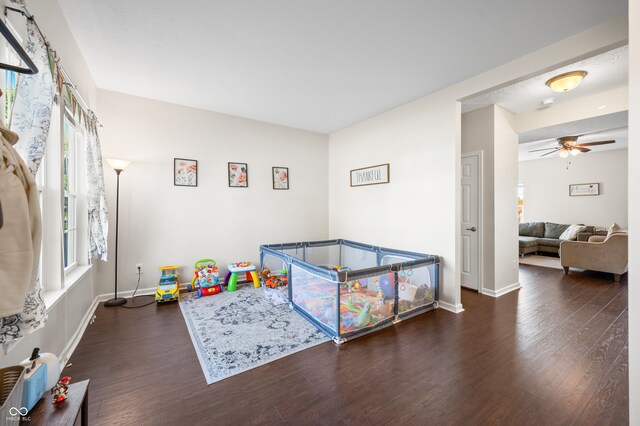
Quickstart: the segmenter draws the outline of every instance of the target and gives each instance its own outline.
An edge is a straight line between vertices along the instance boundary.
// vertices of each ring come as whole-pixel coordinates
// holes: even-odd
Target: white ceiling
[[[98,86],[102,88],[324,133],[335,131],[475,75],[603,22],[627,14],[627,0],[448,0],[349,0],[302,1],[298,0],[249,1],[245,0],[135,0],[58,0],[66,19]]]
[[[620,87],[628,84],[628,45],[534,77],[463,102],[462,107],[463,114],[489,105],[496,104],[515,114],[520,114],[542,108],[541,102],[545,99],[554,98],[555,103],[565,102]],[[556,93],[546,86],[545,82],[552,77],[562,73],[577,70],[583,70],[589,73],[578,88],[568,92]]]

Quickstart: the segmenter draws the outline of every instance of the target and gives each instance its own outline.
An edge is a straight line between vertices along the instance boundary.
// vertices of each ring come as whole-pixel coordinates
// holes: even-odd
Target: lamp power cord
[[[141,281],[141,276],[142,272],[140,266],[138,266],[138,275],[137,284],[131,299],[132,303],[134,301],[136,297],[153,297],[154,299],[154,300],[145,304],[134,306],[127,306],[126,304],[121,306],[122,308],[131,309],[139,308],[155,304],[155,295],[144,295],[136,296],[136,294],[139,288]]]

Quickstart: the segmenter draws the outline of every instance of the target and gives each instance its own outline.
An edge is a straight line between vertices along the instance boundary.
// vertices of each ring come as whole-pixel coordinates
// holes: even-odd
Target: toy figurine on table
[[[167,266],[162,266],[159,268],[162,272],[161,277],[156,289],[155,301],[160,303],[177,300],[179,297],[179,285],[177,273],[178,266],[172,265]]]
[[[51,394],[53,394],[53,400],[52,404],[57,407],[61,405],[67,398],[68,390],[68,386],[71,378],[68,376],[64,376],[51,390]]]
[[[220,293],[222,292],[222,286],[219,279],[217,263],[212,259],[201,259],[194,264],[195,272],[190,286],[190,290],[196,289],[198,297],[208,296]]]

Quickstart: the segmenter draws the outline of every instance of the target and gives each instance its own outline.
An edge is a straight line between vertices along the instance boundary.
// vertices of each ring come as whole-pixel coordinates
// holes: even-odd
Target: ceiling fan
[[[591,146],[602,145],[615,143],[615,140],[598,141],[582,143],[577,143],[578,138],[584,135],[577,135],[575,136],[565,136],[557,139],[558,145],[557,147],[540,149],[530,151],[528,152],[550,151],[539,156],[543,157],[557,152],[561,158],[566,158],[570,154],[574,156],[580,153],[585,153],[592,150],[586,147]]]

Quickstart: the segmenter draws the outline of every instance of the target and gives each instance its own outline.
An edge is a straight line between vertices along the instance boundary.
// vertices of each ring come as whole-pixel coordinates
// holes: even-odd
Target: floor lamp
[[[114,293],[114,298],[107,300],[103,305],[107,307],[111,307],[123,305],[127,303],[126,298],[118,298],[118,289],[117,285],[118,279],[118,228],[119,206],[119,181],[121,172],[130,164],[130,161],[118,159],[106,159],[117,174],[116,210],[115,235],[115,270]]]

